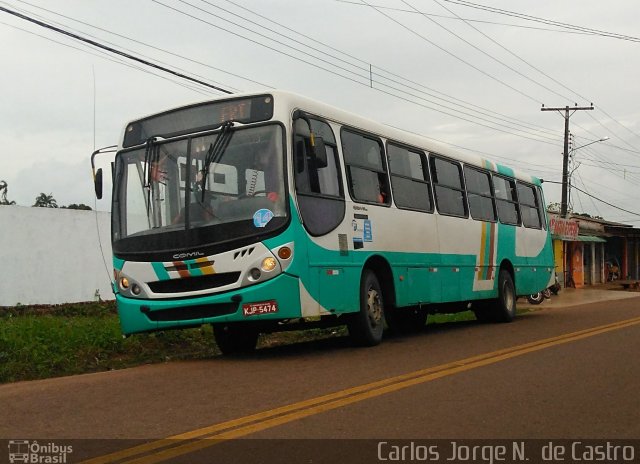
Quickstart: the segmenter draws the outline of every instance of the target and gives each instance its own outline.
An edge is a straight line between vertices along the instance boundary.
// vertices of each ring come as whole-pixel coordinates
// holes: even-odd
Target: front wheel
[[[225,355],[229,355],[241,353],[247,353],[255,350],[258,337],[258,331],[248,323],[230,323],[226,324],[213,324],[213,329],[215,340],[221,352]]]
[[[372,346],[377,345],[382,341],[384,322],[384,302],[382,290],[375,273],[369,269],[365,269],[361,277],[360,294],[360,310],[350,316],[348,323],[349,336],[353,340],[355,344],[363,346]]]

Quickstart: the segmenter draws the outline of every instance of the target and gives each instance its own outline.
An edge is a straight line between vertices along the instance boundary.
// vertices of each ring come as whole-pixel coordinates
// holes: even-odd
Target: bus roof
[[[540,179],[527,173],[493,161],[487,158],[470,153],[463,153],[422,135],[393,127],[322,102],[291,92],[282,90],[266,89],[267,90],[226,95],[208,100],[194,103],[180,107],[175,107],[159,112],[141,117],[128,122],[123,130],[120,144],[124,138],[124,134],[126,129],[132,122],[182,108],[188,108],[210,102],[269,94],[273,96],[276,102],[276,108],[280,108],[284,105],[289,113],[288,118],[294,110],[299,109],[337,123],[358,129],[388,139],[432,153],[441,155],[451,158],[495,172],[512,176],[518,179],[540,185]],[[273,116],[283,118],[282,109],[276,110]]]
[[[496,162],[488,158],[473,154],[460,152],[425,136],[384,124],[316,100],[287,91],[277,90],[268,91],[275,99],[279,99],[281,105],[283,99],[288,99],[291,110],[300,109],[341,124],[372,133],[381,137],[419,148],[431,153],[438,154],[499,173],[510,175],[518,179],[540,185],[540,179],[527,173]]]

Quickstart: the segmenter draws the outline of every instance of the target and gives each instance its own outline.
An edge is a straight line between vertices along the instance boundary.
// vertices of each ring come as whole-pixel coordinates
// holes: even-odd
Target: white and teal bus
[[[428,313],[472,309],[481,320],[510,322],[515,316],[517,296],[538,292],[551,284],[554,264],[540,180],[477,156],[458,153],[420,137],[287,92],[273,92],[235,95],[138,119],[127,124],[113,164],[112,227],[116,300],[123,333],[129,334],[212,324],[216,341],[223,354],[254,349],[259,333],[345,323],[354,342],[372,346],[382,341],[384,321],[394,331],[424,326]],[[96,191],[101,190],[101,171],[96,180]]]

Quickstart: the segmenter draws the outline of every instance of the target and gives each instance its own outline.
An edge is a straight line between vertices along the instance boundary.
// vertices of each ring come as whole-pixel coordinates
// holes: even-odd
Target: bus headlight
[[[261,265],[261,269],[265,272],[269,272],[273,271],[276,267],[277,266],[277,262],[275,258],[271,257],[266,257],[268,258],[264,258]]]
[[[130,285],[129,281],[126,277],[122,277],[120,280],[120,286],[123,290],[127,290],[128,289]]]

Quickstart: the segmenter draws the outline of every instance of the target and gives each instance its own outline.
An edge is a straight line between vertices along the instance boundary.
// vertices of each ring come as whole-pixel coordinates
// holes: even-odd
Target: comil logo
[[[22,440],[10,440],[8,445],[9,451],[9,462],[13,463],[54,464],[63,464],[67,463],[67,456],[73,452],[72,446],[68,445],[58,445],[52,442],[41,444],[36,441]]]
[[[183,253],[173,254],[173,259],[195,258],[204,256],[203,252],[198,251],[194,251],[196,252]]]

